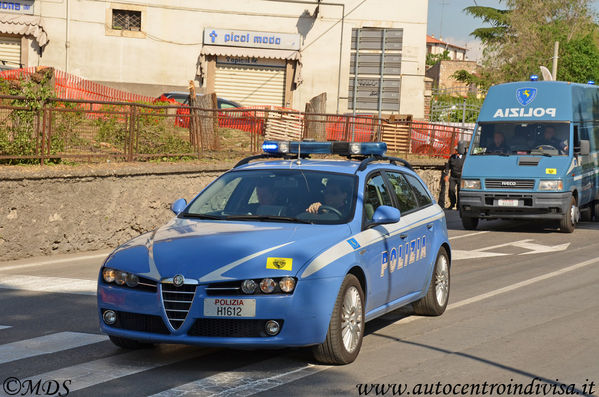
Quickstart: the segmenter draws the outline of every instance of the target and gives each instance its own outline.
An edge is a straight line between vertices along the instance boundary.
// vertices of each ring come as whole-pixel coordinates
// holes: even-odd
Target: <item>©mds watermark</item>
[[[70,391],[69,388],[72,382],[71,380],[64,380],[61,382],[57,380],[50,379],[46,380],[42,379],[35,380],[29,379],[21,380],[16,377],[7,377],[2,384],[2,390],[6,395],[11,396],[17,395],[24,396],[57,396],[62,397],[68,395]]]

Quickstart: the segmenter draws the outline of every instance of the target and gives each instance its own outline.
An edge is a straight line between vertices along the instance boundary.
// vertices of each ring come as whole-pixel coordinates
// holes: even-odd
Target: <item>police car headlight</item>
[[[118,285],[124,285],[126,281],[128,273],[120,271],[116,271],[115,278],[115,283]]]
[[[481,181],[478,179],[462,179],[461,182],[461,189],[474,189],[478,190],[481,189]]]
[[[546,191],[562,191],[563,189],[563,182],[560,180],[541,180],[539,184],[539,190]]]
[[[241,285],[242,292],[246,294],[252,294],[256,291],[257,285],[255,281],[250,279],[251,280],[244,280]]]
[[[108,283],[110,283],[114,282],[115,278],[115,270],[110,268],[104,268],[103,273],[102,271],[104,281]]]
[[[127,286],[132,288],[137,286],[139,282],[139,277],[133,274],[127,273],[126,282]]]
[[[279,286],[282,291],[288,293],[292,292],[294,290],[295,286],[295,279],[291,277],[283,277],[279,282]]]
[[[268,294],[273,292],[276,287],[276,283],[273,279],[269,278],[266,278],[261,280],[260,284],[260,288],[263,293],[267,293]]]

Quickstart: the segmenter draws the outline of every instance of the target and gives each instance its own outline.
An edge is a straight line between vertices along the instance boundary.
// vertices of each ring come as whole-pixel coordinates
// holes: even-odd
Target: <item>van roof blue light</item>
[[[266,153],[283,155],[288,154],[337,154],[347,156],[367,156],[374,155],[383,156],[387,149],[386,143],[382,142],[327,142],[283,141],[265,141],[262,146],[262,150]]]

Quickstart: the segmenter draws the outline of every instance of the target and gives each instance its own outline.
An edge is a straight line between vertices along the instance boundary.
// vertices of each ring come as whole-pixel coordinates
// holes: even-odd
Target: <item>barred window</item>
[[[129,10],[113,9],[112,12],[112,29],[117,30],[141,31],[141,11],[133,11]]]

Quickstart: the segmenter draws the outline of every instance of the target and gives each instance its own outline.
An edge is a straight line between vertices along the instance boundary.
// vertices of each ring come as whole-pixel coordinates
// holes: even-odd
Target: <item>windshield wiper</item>
[[[178,216],[185,218],[191,218],[206,219],[217,220],[221,220],[225,219],[224,217],[220,216],[206,214],[190,213],[182,213]]]
[[[219,219],[234,220],[247,220],[270,221],[274,221],[287,222],[300,223],[311,224],[312,222],[305,220],[290,217],[267,215],[230,215]]]

